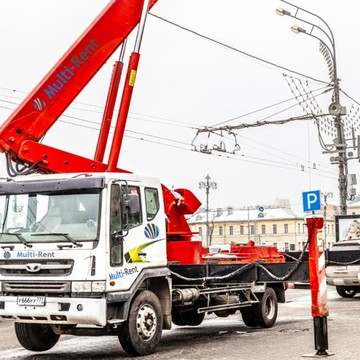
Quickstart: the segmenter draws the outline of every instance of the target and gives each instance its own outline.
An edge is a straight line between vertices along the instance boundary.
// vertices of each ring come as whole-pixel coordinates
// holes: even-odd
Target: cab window
[[[145,193],[146,211],[147,221],[150,221],[154,219],[156,215],[159,210],[159,201],[158,190],[155,188],[145,188]]]
[[[127,205],[127,209],[126,210],[128,218],[128,223],[129,229],[139,226],[142,222],[141,201],[140,195],[140,191],[139,187],[131,186],[126,187],[122,185],[123,198]],[[125,193],[127,189],[127,194]]]
[[[140,196],[140,188],[135,186],[127,186],[116,184],[112,184],[111,188],[110,203],[110,260],[111,266],[121,266],[123,259],[123,242],[127,235],[130,229],[137,227],[142,223],[141,201]]]

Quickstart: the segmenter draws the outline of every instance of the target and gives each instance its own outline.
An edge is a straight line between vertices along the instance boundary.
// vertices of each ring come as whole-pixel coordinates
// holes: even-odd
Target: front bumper
[[[32,323],[44,323],[62,325],[88,325],[105,326],[107,322],[106,315],[106,298],[97,299],[85,298],[68,298],[46,297],[44,305],[18,305],[18,296],[0,296],[0,319],[9,319],[17,321]]]
[[[358,277],[360,273],[360,266],[354,265],[346,266],[328,266],[326,269],[327,284],[333,286],[360,286],[360,281]]]

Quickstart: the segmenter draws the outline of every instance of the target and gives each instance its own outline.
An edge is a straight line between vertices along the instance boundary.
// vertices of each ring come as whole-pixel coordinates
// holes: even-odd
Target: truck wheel
[[[355,296],[357,292],[358,289],[354,288],[338,287],[337,285],[336,290],[338,294],[338,295],[344,298],[351,298]]]
[[[270,328],[275,324],[277,317],[278,307],[276,294],[273,288],[268,287],[264,293],[258,294],[258,296],[260,303],[254,306],[256,320],[259,326],[266,328]]]
[[[242,316],[243,321],[246,326],[250,327],[254,327],[258,326],[257,322],[255,318],[255,312],[252,305],[252,307],[248,307],[242,308],[240,309]]]
[[[26,349],[32,351],[45,351],[50,349],[59,341],[60,335],[54,333],[50,326],[46,324],[39,324],[21,323],[15,322],[15,332],[18,340],[21,345]]]
[[[265,292],[256,294],[260,302],[249,307],[242,308],[241,311],[242,317],[244,322],[246,326],[253,327],[260,326],[266,328],[270,328],[275,324],[278,310],[277,299],[275,291],[271,288],[267,288]]]
[[[148,355],[154,352],[160,341],[162,333],[163,319],[161,307],[159,299],[153,292],[145,290],[138,293],[131,304],[128,320],[118,328],[118,335],[120,343],[126,352],[132,355]]]

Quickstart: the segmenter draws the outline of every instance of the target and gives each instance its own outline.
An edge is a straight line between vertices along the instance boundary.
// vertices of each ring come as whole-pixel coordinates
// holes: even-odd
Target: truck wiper
[[[67,240],[71,242],[73,244],[78,247],[82,247],[84,245],[71,238],[68,233],[34,233],[30,235],[33,236],[62,236]]]
[[[3,235],[7,235],[16,236],[21,242],[22,243],[26,246],[30,248],[32,248],[33,245],[28,242],[20,233],[15,233],[4,232],[0,233],[0,241],[2,236]]]

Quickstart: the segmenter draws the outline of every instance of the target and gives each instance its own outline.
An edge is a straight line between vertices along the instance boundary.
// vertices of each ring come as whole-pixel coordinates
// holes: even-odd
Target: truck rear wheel
[[[132,302],[129,313],[128,320],[118,328],[118,333],[119,341],[125,351],[132,355],[148,355],[154,352],[160,341],[162,333],[163,319],[161,307],[159,299],[153,292],[145,290],[138,293]]]
[[[39,324],[21,323],[15,322],[15,332],[18,340],[21,345],[26,349],[32,351],[45,351],[50,349],[59,341],[60,335],[54,333],[54,332],[50,326],[46,324]]]
[[[261,327],[268,328],[272,327],[275,323],[277,318],[278,306],[276,294],[273,288],[268,287],[265,292],[259,295],[260,304],[255,307],[257,322]]]
[[[258,325],[255,318],[255,313],[253,307],[253,306],[251,307],[246,307],[241,309],[242,318],[245,325],[249,327],[255,327]]]
[[[358,290],[357,288],[345,287],[341,287],[337,286],[336,289],[338,295],[344,298],[351,298],[355,296]]]
[[[251,307],[248,307],[241,309],[242,317],[244,322],[246,326],[253,327],[260,326],[266,328],[272,327],[275,323],[277,318],[278,306],[276,294],[274,290],[270,287],[265,290],[265,292],[257,295],[259,299],[259,303],[255,304]]]

